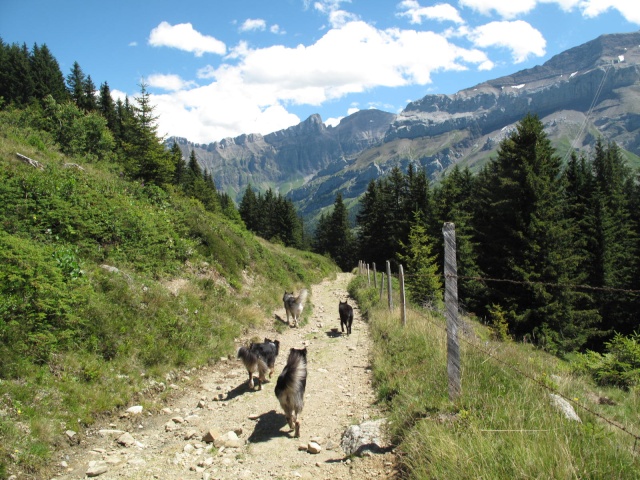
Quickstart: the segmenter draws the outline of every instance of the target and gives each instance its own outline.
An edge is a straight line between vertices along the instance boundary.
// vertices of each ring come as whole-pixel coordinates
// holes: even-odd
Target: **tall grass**
[[[337,267],[324,257],[271,244],[250,234],[243,226],[205,210],[200,203],[173,192],[129,182],[113,166],[60,155],[48,141],[34,142],[38,132],[26,130],[0,118],[0,439],[0,479],[19,471],[34,478],[47,478],[51,458],[63,441],[66,428],[81,433],[106,413],[138,402],[150,410],[159,408],[170,391],[167,384],[186,376],[189,371],[235,353],[234,339],[260,325],[272,323],[273,310],[281,305],[282,291],[310,285],[336,273]],[[41,162],[43,169],[35,169],[16,160],[17,151]],[[80,165],[69,169],[68,163]]]
[[[640,433],[640,420],[638,416],[638,390],[600,389],[589,378],[575,375],[570,364],[527,345],[495,341],[484,326],[465,318],[467,326],[461,336],[462,370],[462,396],[455,402],[449,401],[446,362],[446,330],[444,319],[423,310],[408,309],[406,327],[401,326],[398,309],[391,313],[377,301],[378,296],[358,278],[350,290],[358,299],[363,298],[374,339],[373,370],[378,399],[387,409],[390,435],[398,450],[402,477],[412,479],[575,479],[637,479],[640,468],[638,452],[634,452],[634,437],[600,418],[608,418],[631,432]],[[582,423],[566,419],[552,403],[550,395],[553,391],[572,401]],[[615,405],[600,404],[603,397],[615,400]]]

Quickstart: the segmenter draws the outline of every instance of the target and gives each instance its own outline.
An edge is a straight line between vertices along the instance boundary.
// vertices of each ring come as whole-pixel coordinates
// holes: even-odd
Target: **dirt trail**
[[[232,479],[358,479],[389,478],[394,475],[392,453],[346,458],[340,445],[343,432],[348,426],[382,416],[375,406],[369,366],[370,335],[354,300],[348,302],[354,306],[355,317],[351,336],[335,334],[330,329],[339,327],[338,302],[348,297],[346,288],[352,274],[338,274],[337,279],[312,286],[306,308],[312,307],[312,314],[304,326],[277,333],[273,328],[251,333],[259,338],[279,339],[281,346],[273,378],[261,390],[249,391],[247,384],[247,373],[240,360],[232,359],[189,372],[186,379],[176,380],[173,387],[182,390],[164,411],[155,413],[145,412],[124,418],[115,417],[86,435],[80,444],[66,451],[57,462],[58,474],[56,480],[82,479],[93,469],[98,479],[197,479],[201,480]],[[282,371],[290,348],[308,348],[308,376],[300,439],[293,438],[274,392],[277,375]],[[216,449],[201,439],[208,430],[216,430],[221,434],[236,430],[241,444],[238,448],[225,447]],[[301,448],[314,439],[322,448],[320,453],[313,454]],[[123,430],[131,434],[127,447],[118,443]],[[283,308],[273,315],[287,319]]]

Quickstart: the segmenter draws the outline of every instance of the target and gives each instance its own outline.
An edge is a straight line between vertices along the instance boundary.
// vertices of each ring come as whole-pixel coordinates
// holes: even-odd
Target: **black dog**
[[[344,334],[345,325],[346,326],[348,335],[352,334],[351,333],[351,329],[353,320],[353,308],[348,304],[348,300],[344,302],[340,301],[339,306],[339,311],[341,326],[341,330]]]
[[[273,374],[275,366],[275,362],[277,357],[279,353],[279,348],[280,342],[277,340],[272,340],[265,338],[263,343],[255,343],[251,345],[251,348],[264,360],[267,365],[269,369],[269,377],[271,378]]]
[[[241,358],[249,374],[249,388],[254,389],[254,374],[258,374],[258,389],[262,390],[262,383],[266,383],[266,374],[268,371],[271,378],[274,370],[276,358],[279,352],[279,340],[272,341],[265,338],[265,343],[251,343],[249,347],[241,347],[238,352],[238,358]]]
[[[291,348],[286,365],[278,378],[275,389],[275,394],[278,399],[283,410],[290,428],[295,431],[295,437],[300,437],[300,422],[298,415],[302,412],[304,405],[304,395],[306,386],[307,368],[307,352],[306,348],[302,349]]]

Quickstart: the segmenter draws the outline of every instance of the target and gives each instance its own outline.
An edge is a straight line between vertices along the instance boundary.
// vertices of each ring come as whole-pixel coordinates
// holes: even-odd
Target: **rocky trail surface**
[[[384,450],[348,456],[342,446],[344,432],[350,427],[382,418],[375,405],[369,365],[370,339],[368,328],[353,300],[348,301],[354,306],[353,332],[350,336],[340,333],[338,302],[348,298],[346,287],[352,275],[346,273],[312,286],[306,307],[313,312],[302,326],[277,333],[274,327],[251,333],[251,337],[277,339],[281,343],[273,378],[261,390],[248,388],[248,374],[238,359],[223,359],[214,365],[185,372],[168,387],[177,390],[164,409],[152,412],[133,408],[130,412],[107,419],[83,434],[78,444],[66,450],[55,460],[57,473],[52,479],[67,480],[97,477],[101,480],[114,479],[196,479],[200,480],[235,479],[371,479],[396,477],[393,453]],[[307,346],[308,374],[300,437],[294,439],[274,392],[277,375],[283,370],[290,348],[301,348]],[[286,322],[286,314],[282,308],[273,314]]]

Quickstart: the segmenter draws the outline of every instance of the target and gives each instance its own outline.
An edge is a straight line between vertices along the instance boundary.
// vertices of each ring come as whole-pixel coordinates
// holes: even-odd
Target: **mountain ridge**
[[[409,163],[426,170],[435,180],[454,164],[477,169],[494,154],[499,144],[526,114],[533,113],[541,118],[551,141],[561,155],[577,150],[588,153],[598,137],[617,143],[630,161],[640,163],[640,31],[628,33],[607,34],[558,54],[543,64],[478,84],[453,94],[429,95],[411,102],[398,115],[378,110],[363,110],[344,118],[336,127],[326,126],[316,113],[297,125],[265,135],[250,134],[199,146],[183,139],[179,142],[186,158],[193,148],[201,166],[211,172],[218,187],[239,201],[248,184],[262,191],[271,188],[290,197],[304,217],[313,221],[324,208],[331,205],[338,190],[352,206],[371,181],[385,174],[395,166],[406,168]]]

